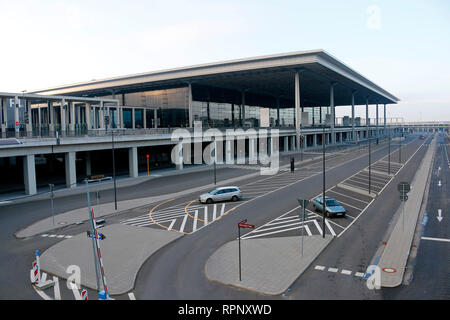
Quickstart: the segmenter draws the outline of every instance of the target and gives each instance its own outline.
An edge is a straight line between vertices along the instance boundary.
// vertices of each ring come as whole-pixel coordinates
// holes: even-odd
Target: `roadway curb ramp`
[[[133,289],[137,274],[144,262],[159,249],[182,236],[178,233],[150,228],[140,228],[119,224],[102,227],[102,233],[107,237],[101,243],[102,255],[108,287],[111,295],[118,295],[123,294]],[[81,275],[81,286],[96,290],[97,284],[95,273],[94,259],[91,239],[87,237],[86,232],[69,239],[64,240],[46,250],[40,257],[41,270],[65,279],[72,275],[66,272],[69,266],[75,265],[80,267]]]
[[[381,275],[381,279],[380,283],[382,287],[396,287],[402,284],[403,278],[415,231],[422,204],[422,202],[428,180],[429,173],[432,166],[433,155],[435,151],[436,141],[435,138],[427,151],[417,172],[411,184],[413,187],[408,195],[409,199],[405,204],[404,227],[403,225],[402,204],[398,209],[396,213],[398,217],[397,221],[379,261],[379,265]]]
[[[218,282],[225,285],[233,286],[268,295],[279,295],[285,292],[292,284],[308,267],[333,239],[332,235],[326,235],[324,240],[321,235],[304,237],[304,249],[303,258],[301,255],[301,237],[297,236],[293,237],[281,237],[258,239],[249,239],[245,240],[241,239],[241,269],[242,281],[239,281],[239,275],[238,240],[234,240],[225,244],[209,257],[205,265],[205,275],[209,280]]]

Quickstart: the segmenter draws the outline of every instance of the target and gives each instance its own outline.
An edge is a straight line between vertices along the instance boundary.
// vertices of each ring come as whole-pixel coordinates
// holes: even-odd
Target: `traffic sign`
[[[96,239],[95,233],[91,233],[90,231],[87,231],[87,236],[90,238]],[[100,233],[98,233],[98,239],[103,240],[107,237],[104,234]]]
[[[244,220],[238,223],[238,227],[241,228],[255,229],[255,225],[253,225],[247,224],[247,219]]]
[[[411,187],[409,183],[407,182],[400,182],[398,185],[398,191],[404,193],[408,193],[411,189]]]

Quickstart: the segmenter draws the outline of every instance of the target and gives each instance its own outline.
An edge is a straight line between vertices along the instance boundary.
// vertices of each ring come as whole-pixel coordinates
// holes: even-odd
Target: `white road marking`
[[[59,283],[59,278],[55,276],[53,276],[54,286],[54,294],[55,300],[61,300],[60,290]]]
[[[363,277],[365,273],[360,272],[356,272],[354,275],[354,276],[359,277]]]
[[[67,236],[64,237],[68,239],[72,238],[72,236],[71,235],[67,235]]]
[[[198,210],[195,210],[193,225],[193,231],[194,233],[197,229],[197,226]],[[207,213],[206,206],[205,208],[205,213]]]
[[[45,237],[49,236],[47,235],[49,234],[43,234],[40,236]]]
[[[315,269],[318,270],[322,271],[326,268],[324,266],[320,266],[319,265],[315,266]]]
[[[223,216],[225,208],[225,204],[223,204],[222,207],[220,216]]]
[[[325,223],[328,228],[333,236],[336,236],[336,234],[331,226],[328,221],[328,219],[325,219]]]
[[[80,293],[77,287],[74,283],[70,282],[71,289],[73,293],[76,300],[82,300],[81,294]]]
[[[352,273],[352,271],[348,270],[341,270],[341,274],[347,275],[351,275]]]
[[[51,238],[56,237],[56,235],[50,235],[47,237]]]
[[[189,215],[185,214],[181,227],[182,228],[178,231],[183,232],[186,222],[188,216]]]
[[[336,268],[330,268],[332,267],[328,268],[328,272],[330,272],[337,273],[338,271],[338,269]]]
[[[54,300],[50,297],[44,292],[40,290],[36,289],[36,287],[34,286],[32,286],[36,293],[41,296],[44,300]],[[33,271],[34,270],[30,269],[30,280],[33,281],[34,273],[33,275]]]
[[[168,228],[168,231],[171,231],[174,224],[175,224],[176,220],[177,219],[173,219],[171,222],[171,223]]]
[[[444,242],[450,242],[450,239],[438,238],[427,237],[423,237],[420,239],[425,240],[433,241]]]
[[[134,293],[130,292],[129,294],[128,292],[128,295],[131,301],[132,300],[136,300],[135,295],[134,297]]]
[[[316,227],[319,231],[320,235],[323,235],[323,232],[317,221],[315,219],[313,220],[315,225],[316,225]]]
[[[327,192],[330,192],[338,194],[344,197],[346,197],[357,201],[362,202],[365,204],[368,204],[369,202],[364,201],[350,196],[340,193],[334,190],[333,190],[334,188],[330,190]]]

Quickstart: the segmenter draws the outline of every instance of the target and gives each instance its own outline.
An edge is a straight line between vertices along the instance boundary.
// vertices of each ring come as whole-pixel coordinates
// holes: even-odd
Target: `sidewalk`
[[[207,261],[205,267],[205,275],[210,280],[229,285],[268,295],[279,295],[285,292],[292,284],[309,266],[334,238],[330,235],[326,235],[325,239],[320,236],[310,236],[304,237],[304,253],[302,258],[301,253],[301,237],[279,237],[260,239],[255,239],[241,240],[241,269],[242,281],[239,281],[238,246],[238,239],[227,243],[217,250]]]
[[[426,186],[427,186],[429,173],[431,169],[433,157],[436,149],[436,139],[433,139],[411,184],[412,188],[408,195],[409,199],[405,204],[404,217],[402,213],[402,204],[398,209],[396,213],[398,219],[379,261],[378,265],[381,271],[381,287],[394,287],[399,286],[402,282],[405,269],[410,252],[417,222],[419,215]]]

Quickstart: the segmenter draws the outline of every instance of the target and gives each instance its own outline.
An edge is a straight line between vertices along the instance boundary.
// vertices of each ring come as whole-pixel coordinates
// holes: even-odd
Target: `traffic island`
[[[132,290],[138,271],[147,259],[161,248],[182,236],[180,233],[150,228],[142,228],[119,224],[104,227],[100,230],[106,237],[101,242],[101,251],[109,293],[113,295],[120,295]],[[79,266],[81,278],[80,282],[81,286],[97,290],[97,279],[95,273],[94,257],[91,237],[87,237],[86,232],[68,239],[64,240],[46,250],[40,257],[41,270],[64,279],[70,277],[76,268],[75,266]]]
[[[241,282],[239,278],[239,241],[235,240],[227,243],[218,249],[207,261],[205,267],[205,275],[209,280],[236,287],[268,295],[279,295],[285,292],[292,284],[301,275],[332,240],[334,236],[326,235],[324,239],[320,235],[304,237],[304,244],[303,257],[301,253],[301,237],[280,237],[241,240]]]

